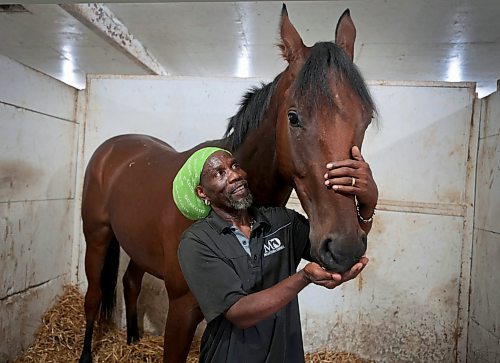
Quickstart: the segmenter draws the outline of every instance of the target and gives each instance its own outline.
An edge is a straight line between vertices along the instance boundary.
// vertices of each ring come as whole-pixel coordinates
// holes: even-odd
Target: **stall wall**
[[[33,335],[40,324],[42,315],[53,303],[55,298],[70,279],[73,236],[73,220],[77,124],[75,118],[76,90],[0,55],[0,231],[1,235],[0,252],[0,363],[13,358],[31,343]]]
[[[473,84],[418,83],[372,83],[371,89],[378,106],[378,126],[371,127],[366,136],[363,151],[373,170],[380,189],[380,202],[369,245],[370,264],[360,278],[333,291],[310,286],[300,296],[305,347],[308,351],[329,348],[351,351],[380,361],[424,361],[441,362],[464,361],[466,352],[468,299],[472,229],[475,153],[477,146],[479,112],[475,112]],[[89,79],[83,151],[80,166],[84,167],[98,144],[110,137],[121,133],[140,132],[151,134],[183,150],[203,140],[221,137],[226,125],[226,119],[235,112],[240,97],[249,86],[257,84],[254,80],[101,77]],[[161,283],[148,280],[144,285],[140,315],[154,331],[162,334],[167,303]],[[79,282],[86,281],[79,271]]]
[[[468,357],[470,362],[481,363],[500,362],[500,291],[499,287],[500,267],[499,259],[500,255],[500,92],[497,92],[487,97],[483,102],[477,166],[476,205],[471,282]]]

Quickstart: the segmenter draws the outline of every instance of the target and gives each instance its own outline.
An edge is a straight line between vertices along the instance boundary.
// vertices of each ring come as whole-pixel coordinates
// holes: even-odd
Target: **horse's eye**
[[[289,111],[288,114],[288,119],[291,125],[292,126],[296,127],[300,126],[300,120],[297,112],[295,111]]]

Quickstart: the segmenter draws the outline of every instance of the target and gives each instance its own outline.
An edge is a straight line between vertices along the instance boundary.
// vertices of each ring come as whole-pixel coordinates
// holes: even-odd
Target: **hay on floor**
[[[57,302],[42,318],[42,324],[33,343],[14,363],[32,363],[36,362],[55,363],[77,362],[82,349],[85,323],[83,308],[83,297],[76,287],[67,286],[63,295]],[[150,335],[145,333],[138,343],[131,345],[126,344],[126,332],[106,324],[96,324],[93,341],[93,357],[94,363],[124,362],[133,363],[161,363],[163,352],[163,337]],[[315,353],[306,354],[306,363],[366,363],[370,362],[360,358],[353,354],[340,352],[323,351]],[[194,363],[198,361],[199,349],[199,340],[195,340],[192,344],[187,363]]]

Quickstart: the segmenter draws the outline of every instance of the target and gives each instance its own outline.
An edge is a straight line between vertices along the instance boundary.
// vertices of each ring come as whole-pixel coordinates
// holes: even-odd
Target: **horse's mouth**
[[[331,237],[325,239],[317,251],[317,255],[315,255],[313,250],[311,250],[312,257],[316,259],[319,264],[329,271],[342,274],[350,270],[364,255],[366,251],[367,243],[366,235],[362,233],[359,241],[353,241],[347,245],[344,243],[335,243],[335,239]]]

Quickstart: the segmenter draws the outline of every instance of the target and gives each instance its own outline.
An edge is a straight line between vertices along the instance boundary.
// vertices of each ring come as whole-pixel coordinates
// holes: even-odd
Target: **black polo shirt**
[[[213,212],[206,218],[195,223],[183,233],[178,252],[179,261],[185,278],[199,304],[207,322],[207,326],[201,342],[200,362],[276,363],[281,362],[293,363],[304,362],[304,356],[298,302],[297,297],[275,314],[254,326],[246,329],[240,329],[225,318],[224,313],[243,296],[271,287],[279,282],[295,273],[301,258],[310,259],[309,225],[306,218],[294,211],[284,208],[250,208],[250,213],[255,221],[250,240],[250,257],[230,229],[231,225]]]

